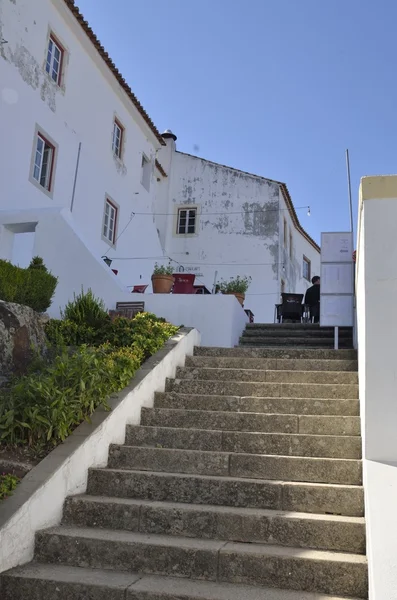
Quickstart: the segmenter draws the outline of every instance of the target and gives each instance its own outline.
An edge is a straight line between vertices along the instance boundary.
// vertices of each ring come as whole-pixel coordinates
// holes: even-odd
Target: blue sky
[[[354,212],[356,218],[359,180],[364,175],[397,173],[397,90],[396,75],[397,37],[395,31],[397,20],[397,0],[237,0],[76,0],[79,7],[159,129],[171,128],[178,136],[178,149],[247,171],[286,182],[296,207],[311,205],[311,218],[304,209],[298,211],[299,218],[309,233],[319,241],[321,231],[341,231],[349,228],[345,157],[345,148],[350,150]]]

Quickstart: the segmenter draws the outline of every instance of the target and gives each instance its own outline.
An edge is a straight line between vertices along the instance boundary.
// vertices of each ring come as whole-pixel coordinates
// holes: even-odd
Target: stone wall
[[[12,371],[20,373],[25,370],[36,350],[42,353],[45,348],[45,339],[44,325],[46,318],[42,315],[37,313],[28,307],[17,304],[0,301],[0,375],[6,375]]]

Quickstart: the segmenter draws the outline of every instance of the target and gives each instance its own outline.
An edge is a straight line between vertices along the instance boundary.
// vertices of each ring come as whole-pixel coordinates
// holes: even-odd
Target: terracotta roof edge
[[[166,144],[160,133],[143,107],[120,72],[115,65],[102,45],[98,38],[89,25],[76,5],[74,0],[63,0],[66,5],[88,37],[105,63],[129,98],[161,145],[166,145]]]

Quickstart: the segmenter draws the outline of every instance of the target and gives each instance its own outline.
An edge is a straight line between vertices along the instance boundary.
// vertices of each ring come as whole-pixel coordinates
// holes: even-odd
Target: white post
[[[397,597],[397,429],[397,320],[393,311],[397,294],[397,251],[396,234],[397,212],[397,176],[363,178],[361,182],[358,243],[357,254],[357,309],[361,427],[363,438],[363,462],[367,535],[367,551],[369,562],[370,600],[390,600]]]
[[[339,349],[339,327],[335,327],[334,330],[334,349],[337,350]]]

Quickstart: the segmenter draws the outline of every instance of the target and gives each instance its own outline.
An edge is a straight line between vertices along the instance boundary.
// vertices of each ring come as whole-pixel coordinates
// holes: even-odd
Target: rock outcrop
[[[45,316],[37,313],[30,308],[22,305],[0,301],[0,375],[5,375],[11,372],[21,373],[25,371],[27,366],[35,352],[43,353],[46,345],[46,340],[44,328],[45,320]]]

